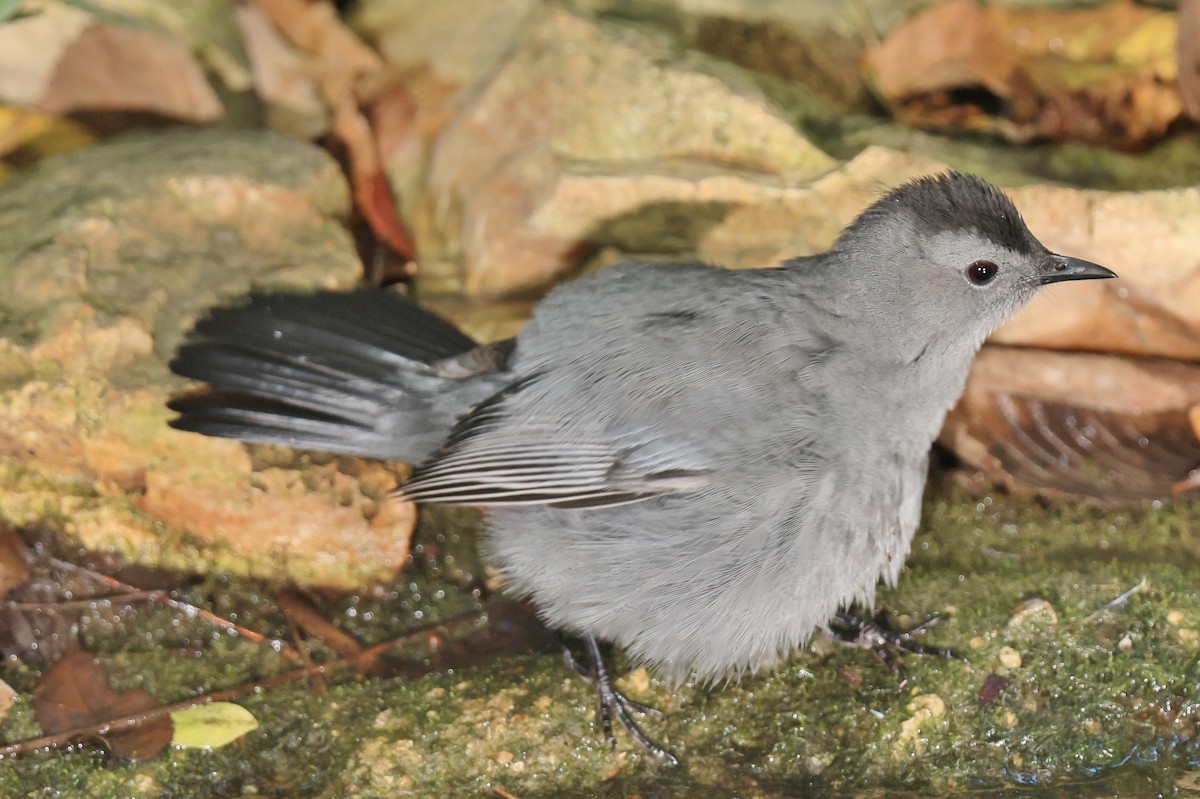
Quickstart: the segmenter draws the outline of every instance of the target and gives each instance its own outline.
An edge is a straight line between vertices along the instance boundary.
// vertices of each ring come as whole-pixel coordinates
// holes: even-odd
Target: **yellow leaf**
[[[258,728],[259,724],[254,716],[242,706],[227,702],[218,702],[196,707],[170,714],[174,725],[174,732],[171,743],[177,746],[189,748],[219,748]]]
[[[1114,60],[1119,64],[1130,66],[1152,65],[1156,75],[1166,80],[1174,80],[1177,74],[1176,41],[1178,30],[1176,15],[1164,12],[1151,17],[1134,29],[1117,47],[1114,53]]]
[[[35,158],[45,157],[92,144],[94,139],[83,126],[71,120],[48,115],[31,109],[0,105],[0,158],[19,149],[28,149]]]

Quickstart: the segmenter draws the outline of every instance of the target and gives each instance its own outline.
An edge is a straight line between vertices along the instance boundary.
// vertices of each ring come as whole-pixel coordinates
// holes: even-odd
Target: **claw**
[[[616,743],[612,722],[614,716],[636,742],[656,758],[674,765],[679,763],[678,758],[670,751],[653,740],[640,729],[632,714],[637,713],[657,718],[664,718],[664,714],[657,709],[628,698],[616,689],[605,664],[598,643],[594,637],[584,636],[583,642],[589,665],[584,667],[564,645],[563,659],[566,665],[594,686],[596,693],[596,717],[606,741],[615,749]]]
[[[914,639],[942,621],[940,617],[935,617],[909,629],[897,631],[887,627],[882,623],[883,613],[877,614],[876,620],[867,620],[847,611],[839,610],[834,618],[847,629],[847,634],[836,633],[839,640],[850,645],[869,649],[880,662],[894,674],[902,674],[903,670],[896,657],[897,653],[934,656],[943,659],[958,660],[969,663],[965,656],[953,649],[922,644]]]

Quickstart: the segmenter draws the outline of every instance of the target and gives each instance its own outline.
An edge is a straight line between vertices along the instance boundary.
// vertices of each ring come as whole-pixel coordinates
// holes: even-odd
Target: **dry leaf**
[[[338,19],[336,9],[326,0],[256,0],[256,4],[286,39],[311,56],[316,63],[320,92],[333,117],[332,134],[346,150],[355,206],[375,236],[394,253],[411,263],[414,255],[412,239],[400,220],[396,202],[385,172],[376,137],[359,104],[382,70],[382,63],[378,56]]]
[[[1189,116],[1196,120],[1200,120],[1200,0],[1181,0],[1178,11],[1177,55],[1178,63],[1178,85],[1181,98]]]
[[[393,153],[406,143],[412,140],[419,110],[416,100],[405,85],[397,83],[386,87],[374,95],[369,106],[370,125],[376,139],[378,151],[385,162]]]
[[[1135,148],[1161,137],[1182,112],[1182,102],[1175,86],[1176,66],[1172,48],[1177,22],[1172,14],[1121,0],[1096,9],[1033,9],[978,5],[970,0],[955,0],[922,12],[895,29],[882,44],[868,52],[864,60],[873,86],[900,120],[919,126],[992,132],[1016,143],[1036,139],[1095,141],[1122,148]]]
[[[31,109],[0,106],[0,157],[6,156],[18,150],[32,151],[38,157],[54,155],[91,144],[95,140],[83,126],[71,120],[47,115]]]
[[[252,4],[236,8],[236,19],[244,37],[257,93],[267,104],[271,128],[305,139],[317,138],[328,130],[329,117],[317,86],[315,63],[283,38],[260,9]]]
[[[16,657],[23,662],[42,666],[54,663],[75,640],[78,628],[79,610],[63,610],[57,603],[61,596],[67,593],[86,595],[88,587],[82,584],[72,575],[62,582],[59,575],[46,571],[44,555],[39,558],[39,548],[27,546],[12,528],[0,525],[0,655]]]
[[[866,63],[877,91],[890,100],[899,100],[934,91],[975,86],[982,86],[1001,98],[1011,95],[1011,82],[1018,65],[1017,53],[997,33],[990,13],[972,0],[954,0],[916,15],[893,30],[884,42],[866,53]]]
[[[48,113],[59,115],[80,111],[99,111],[144,112],[197,123],[214,122],[223,115],[223,109],[202,71],[184,45],[150,30],[130,28],[107,24],[97,24],[89,28],[66,49],[38,106]]]
[[[51,735],[127,717],[158,707],[159,703],[146,690],[134,689],[118,692],[109,687],[106,669],[97,659],[80,647],[72,647],[54,667],[39,679],[34,691],[33,704],[36,719],[46,735]],[[113,756],[135,760],[146,760],[161,752],[172,740],[172,723],[169,716],[163,715],[123,729],[95,735]]]
[[[415,252],[411,239],[401,223],[395,201],[377,149],[377,143],[367,120],[356,107],[342,105],[334,114],[333,134],[346,149],[350,164],[350,177],[356,207],[369,224],[374,234],[393,251],[411,260]]]
[[[987,347],[976,360],[964,396],[949,415],[940,439],[966,463],[982,471],[989,478],[1017,491],[1090,498],[1108,502],[1127,502],[1170,497],[1179,481],[1200,464],[1200,445],[1190,428],[1186,410],[1200,398],[1200,367],[1187,364],[1115,357]]]

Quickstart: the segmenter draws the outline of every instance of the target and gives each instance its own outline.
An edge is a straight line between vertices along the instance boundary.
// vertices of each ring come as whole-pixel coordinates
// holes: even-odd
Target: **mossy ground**
[[[512,653],[495,661],[417,677],[335,678],[323,693],[301,681],[240,699],[262,726],[238,743],[215,751],[171,750],[143,764],[107,763],[96,748],[27,756],[0,764],[0,796],[155,797],[303,797],[494,796],[496,786],[522,798],[558,796],[882,796],[908,791],[1023,796],[1188,796],[1188,765],[1199,760],[1197,687],[1200,680],[1200,596],[1194,574],[1200,554],[1200,501],[1120,510],[992,495],[979,497],[943,483],[931,489],[923,527],[901,584],[878,598],[897,626],[944,615],[928,638],[966,653],[972,663],[908,657],[903,681],[862,651],[817,642],[774,672],[708,691],[692,685],[673,689],[640,672],[625,677],[625,690],[667,711],[668,721],[645,719],[645,729],[669,742],[686,764],[672,769],[647,760],[623,736],[615,753],[601,743],[592,722],[590,689],[565,671],[553,649]],[[107,663],[117,688],[140,685],[165,703],[295,668],[270,650],[155,606],[94,610],[85,616],[82,640]],[[441,512],[427,516],[412,570],[386,589],[325,601],[325,612],[370,643],[483,607],[474,588],[482,574],[471,547],[472,517]],[[267,586],[211,579],[187,591],[190,599],[267,634],[286,636],[284,620]],[[9,741],[38,734],[29,706],[21,700],[0,726],[0,736]],[[8,661],[0,675],[27,697],[36,672]],[[1054,608],[1055,622],[1042,613],[1010,625],[1018,606],[1035,598]],[[1093,617],[1094,611],[1145,579],[1144,586],[1123,605]],[[993,698],[983,689],[990,674],[1008,682]]]

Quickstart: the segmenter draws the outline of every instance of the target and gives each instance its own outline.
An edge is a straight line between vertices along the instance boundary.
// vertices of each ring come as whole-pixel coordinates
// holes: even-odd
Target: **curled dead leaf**
[[[982,471],[987,477],[1017,491],[1090,498],[1108,503],[1172,497],[1174,486],[1200,464],[1200,445],[1188,419],[1188,409],[1200,399],[1200,367],[1179,363],[1155,362],[1111,356],[1043,352],[988,346],[974,364],[966,392],[948,417],[941,438],[964,462]]]
[[[1184,102],[1176,88],[1175,15],[1122,0],[1098,8],[1064,9],[1011,8],[1000,5],[980,5],[971,0],[952,0],[921,12],[893,30],[886,40],[865,54],[867,76],[876,93],[905,122],[925,127],[986,131],[1016,143],[1037,139],[1092,141],[1131,150],[1161,137],[1182,112]]]
[[[384,67],[379,56],[339,19],[336,8],[326,0],[256,0],[255,5],[285,39],[308,56],[316,66],[316,86],[331,117],[331,133],[344,150],[356,209],[377,241],[404,261],[407,269],[400,269],[407,277],[413,274],[414,244],[400,218],[396,201],[384,170],[378,139],[361,107],[380,94],[378,77]],[[360,250],[371,250],[360,242]]]
[[[159,703],[146,690],[134,689],[118,692],[109,686],[107,671],[100,661],[81,648],[76,646],[69,649],[60,661],[38,680],[34,691],[33,706],[37,721],[47,735],[96,727],[94,732],[82,733],[80,737],[91,737],[101,742],[114,757],[145,761],[160,752],[171,742],[172,724],[169,716],[164,714],[114,730],[104,730],[104,723],[133,716],[157,707]]]

